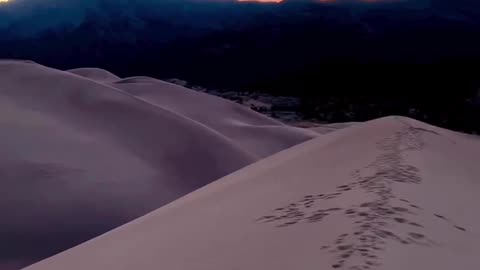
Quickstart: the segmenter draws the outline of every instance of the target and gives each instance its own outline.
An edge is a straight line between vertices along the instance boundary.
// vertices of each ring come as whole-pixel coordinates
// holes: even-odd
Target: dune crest
[[[152,79],[152,83],[144,83],[145,90],[139,85],[115,87],[119,78],[104,70],[90,68],[60,71],[29,62],[17,61],[0,61],[0,121],[2,150],[0,154],[0,204],[5,211],[0,224],[0,270],[11,270],[20,268],[79,244],[149,212],[215,180],[271,154],[316,136],[299,129],[293,129],[221,98],[208,97],[185,88],[177,87]],[[237,127],[232,121],[246,123],[248,128]],[[197,113],[203,112],[202,116],[195,117]]]
[[[67,71],[69,72],[95,81],[102,82],[111,82],[116,81],[121,79],[117,76],[108,71],[102,69],[96,68],[76,68],[78,69],[72,69]]]
[[[130,77],[117,80],[111,83],[117,84],[121,84],[138,83],[153,83],[159,81],[159,80],[150,77],[144,76],[137,76],[133,77]]]
[[[173,270],[274,269],[279,270],[306,269],[384,269],[388,270],[419,269],[449,270],[458,267],[475,270],[480,267],[477,257],[480,252],[480,219],[471,211],[479,203],[478,164],[480,142],[476,139],[403,117],[386,117],[329,133],[260,161],[208,185],[143,217],[79,246],[27,268],[28,270],[93,269],[168,269]],[[450,160],[455,155],[455,164]]]

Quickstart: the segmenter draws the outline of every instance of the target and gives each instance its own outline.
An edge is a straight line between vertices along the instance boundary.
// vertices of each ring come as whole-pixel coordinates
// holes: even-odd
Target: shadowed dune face
[[[152,270],[160,268],[179,270],[267,269],[284,270],[298,269],[307,270],[325,269],[380,270],[423,269],[450,270],[460,266],[466,269],[479,269],[480,219],[471,210],[478,202],[479,185],[477,180],[480,173],[477,162],[480,151],[480,142],[472,138],[410,119],[401,117],[388,117],[364,123],[359,123],[291,148],[234,173],[219,180],[145,216],[89,242],[27,268],[29,270],[60,270],[65,269],[122,270],[135,269]],[[457,160],[453,165],[450,158],[453,154]]]
[[[0,208],[3,212],[0,227],[0,270],[18,269],[90,239],[151,211],[177,198],[266,156],[314,137],[300,129],[292,129],[233,103],[217,98],[205,97],[201,94],[152,79],[148,85],[149,98],[136,95],[143,87],[136,84],[135,91],[127,91],[115,86],[119,78],[109,72],[97,69],[79,69],[65,72],[47,68],[33,63],[13,61],[0,61],[0,148]],[[209,121],[194,116],[197,112],[215,110],[205,114]],[[154,101],[160,96],[166,104],[175,104],[171,108]],[[245,143],[243,138],[250,138],[251,142]],[[243,123],[236,127],[232,122]],[[230,134],[242,134],[237,138]],[[255,148],[263,144],[261,151]]]

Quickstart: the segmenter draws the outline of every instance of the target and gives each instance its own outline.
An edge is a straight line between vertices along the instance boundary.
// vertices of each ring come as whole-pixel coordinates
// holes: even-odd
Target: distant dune
[[[122,80],[119,77],[105,70],[96,68],[80,68],[76,69],[68,70],[68,72],[81,76],[100,82],[112,82]]]
[[[92,68],[61,71],[45,67],[31,62],[6,60],[0,62],[0,145],[0,205],[2,212],[0,227],[0,270],[17,269],[81,243],[149,212],[211,182],[260,159],[317,136],[313,131],[290,127],[261,115],[238,104],[150,78],[122,79],[107,71]]]
[[[166,269],[171,270],[293,270],[344,269],[425,270],[480,269],[480,219],[476,213],[476,207],[480,202],[479,161],[480,155],[480,140],[403,117],[387,117],[338,130],[289,149],[242,169],[130,223],[79,246],[27,268],[29,270],[129,270],[133,269],[150,270]]]
[[[307,128],[320,134],[325,134],[339,130],[348,127],[352,126],[358,123],[359,122],[347,122],[341,123],[325,124],[321,124],[313,122],[304,121],[296,124],[295,126]]]

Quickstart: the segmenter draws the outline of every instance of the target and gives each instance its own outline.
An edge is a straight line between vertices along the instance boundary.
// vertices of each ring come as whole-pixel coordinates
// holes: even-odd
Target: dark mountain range
[[[10,16],[12,23],[2,29],[0,48],[0,58],[23,58],[61,69],[89,66],[104,68],[122,76],[144,75],[162,78],[181,78],[200,85],[212,88],[254,91],[262,91],[300,96],[305,99],[305,112],[312,117],[323,118],[319,110],[334,107],[325,105],[334,102],[343,111],[355,110],[345,116],[337,115],[335,121],[364,120],[392,113],[403,114],[418,110],[434,123],[467,131],[480,130],[475,123],[465,124],[463,119],[477,117],[478,109],[472,109],[471,104],[480,85],[480,4],[473,1],[403,1],[391,3],[337,5],[312,3],[308,1],[287,1],[281,4],[236,3],[228,1],[124,1],[79,2],[49,16],[46,8],[42,14],[55,23],[44,24],[36,33],[19,34],[25,25],[44,20],[25,15],[23,20],[16,21]],[[369,104],[381,104],[368,112],[359,112]]]

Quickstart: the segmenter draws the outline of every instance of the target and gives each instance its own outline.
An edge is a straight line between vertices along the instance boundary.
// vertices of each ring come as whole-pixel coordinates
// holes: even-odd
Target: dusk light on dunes
[[[480,269],[480,216],[475,214],[480,201],[480,0],[0,0],[0,261],[0,270],[418,270]]]

